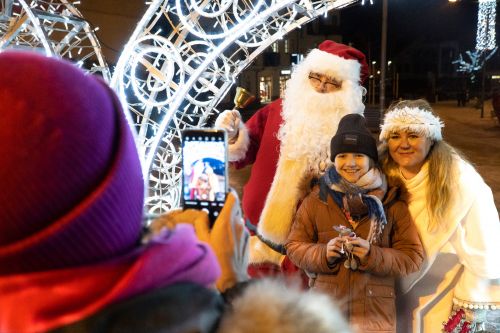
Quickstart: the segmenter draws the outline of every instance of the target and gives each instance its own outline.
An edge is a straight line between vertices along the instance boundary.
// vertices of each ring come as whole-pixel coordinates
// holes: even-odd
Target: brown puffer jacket
[[[287,254],[296,265],[305,270],[317,274],[312,288],[329,294],[336,300],[354,329],[364,333],[377,332],[396,332],[395,288],[395,277],[404,276],[418,270],[423,260],[423,249],[415,226],[405,203],[397,199],[397,188],[392,188],[387,194],[384,203],[387,220],[380,244],[372,245],[366,263],[354,271],[344,267],[344,258],[329,267],[326,256],[326,245],[330,239],[338,236],[338,232],[332,227],[341,225],[352,228],[341,209],[328,194],[326,203],[320,200],[318,186],[303,201],[298,211],[286,244]],[[370,224],[368,217],[363,217],[354,231],[358,236],[366,239],[369,232]]]

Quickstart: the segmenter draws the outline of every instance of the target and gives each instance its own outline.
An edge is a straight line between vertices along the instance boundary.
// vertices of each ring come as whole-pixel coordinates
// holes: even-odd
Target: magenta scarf
[[[207,244],[199,242],[192,227],[187,225],[180,225],[175,229],[170,231],[166,230],[147,244],[128,254],[110,261],[92,265],[41,272],[0,276],[0,333],[23,333],[41,332],[81,320],[95,313],[109,305],[142,293],[178,282],[191,282],[207,286],[212,285],[220,274],[220,268],[212,251]]]

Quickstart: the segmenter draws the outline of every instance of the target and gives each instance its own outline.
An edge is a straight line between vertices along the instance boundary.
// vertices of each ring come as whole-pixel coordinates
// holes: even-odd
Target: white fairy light
[[[99,72],[105,80],[110,81],[110,74],[98,40],[94,33],[79,11],[73,6],[80,1],[69,2],[65,0],[35,0],[31,1],[21,0],[6,1],[2,10],[3,15],[10,15],[8,28],[0,36],[0,51],[7,48],[42,49],[48,57],[58,55],[69,59],[77,64],[84,64],[79,61],[92,57],[99,60],[95,67],[87,69],[91,72]]]
[[[472,81],[474,81],[476,74],[493,55],[497,51],[495,30],[496,20],[496,0],[479,0],[478,22],[477,26],[476,47],[474,51],[467,51],[466,54],[470,60],[464,60],[463,56],[460,54],[458,59],[452,62],[458,66],[457,71],[469,74]]]
[[[495,33],[496,17],[496,0],[479,0],[479,5],[478,20],[476,42],[476,50],[480,51],[487,50],[493,50],[496,46],[496,37]]]
[[[321,15],[327,15],[328,10],[345,7],[356,0],[256,0],[252,1],[228,0],[203,1],[197,0],[153,0],[138,24],[119,59],[112,78],[111,84],[128,105],[127,119],[134,130],[147,187],[146,210],[150,213],[158,213],[178,206],[180,197],[180,153],[178,145],[181,129],[204,125],[209,115],[235,82],[236,77],[265,49],[291,31]],[[165,39],[152,41],[147,38],[161,38]]]

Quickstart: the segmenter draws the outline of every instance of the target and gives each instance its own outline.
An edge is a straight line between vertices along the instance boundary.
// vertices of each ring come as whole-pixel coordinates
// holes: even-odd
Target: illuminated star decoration
[[[459,58],[451,63],[459,65],[457,71],[466,73],[470,75],[472,81],[474,81],[476,74],[493,55],[497,51],[495,27],[496,21],[496,0],[479,0],[479,5],[478,20],[476,42],[476,47],[475,51],[465,51],[470,60],[467,61],[463,59],[462,55],[459,55]]]

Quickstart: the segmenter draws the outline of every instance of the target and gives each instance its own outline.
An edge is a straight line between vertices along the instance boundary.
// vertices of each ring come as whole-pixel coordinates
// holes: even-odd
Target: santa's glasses
[[[308,77],[310,82],[314,87],[318,88],[322,86],[322,85],[326,88],[330,90],[336,90],[341,88],[342,84],[343,83],[324,75],[316,73],[310,73]]]

